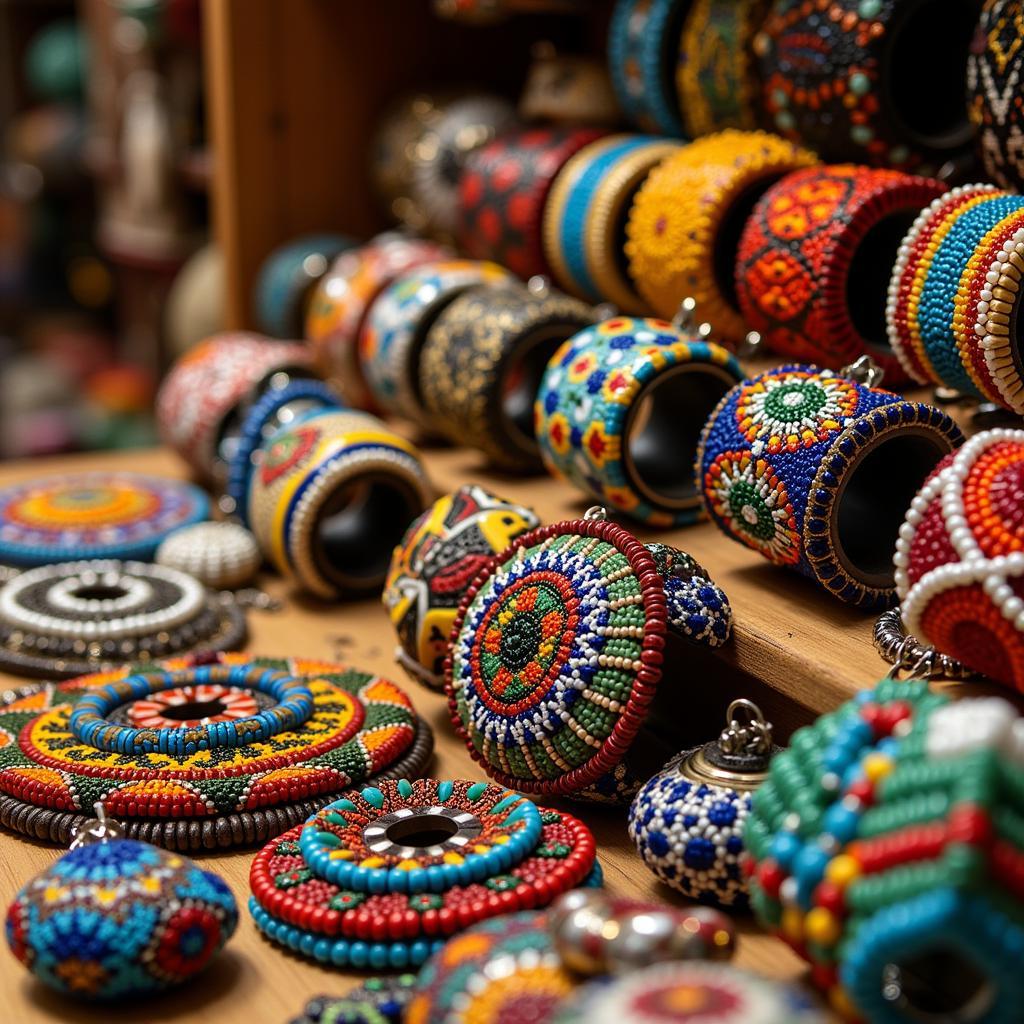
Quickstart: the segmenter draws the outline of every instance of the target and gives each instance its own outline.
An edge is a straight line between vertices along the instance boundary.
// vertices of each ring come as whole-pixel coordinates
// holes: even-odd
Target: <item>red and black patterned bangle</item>
[[[868,352],[886,371],[886,383],[907,383],[909,379],[887,342],[886,313],[888,279],[902,240],[922,208],[944,191],[940,182],[895,171],[875,170],[850,164],[802,169],[787,175],[764,194],[744,228],[737,260],[737,299],[749,327],[762,335],[769,348],[789,356],[839,367]]]
[[[460,242],[464,251],[475,258],[495,260],[523,278],[549,272],[542,245],[542,218],[547,195],[558,172],[577,151],[606,133],[596,129],[554,127],[522,129],[505,133],[470,156],[460,184],[461,227]]]

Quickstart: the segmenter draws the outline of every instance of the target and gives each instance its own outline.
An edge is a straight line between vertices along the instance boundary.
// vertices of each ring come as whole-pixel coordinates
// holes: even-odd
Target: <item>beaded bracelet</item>
[[[845,602],[868,608],[886,607],[896,599],[891,554],[906,510],[915,492],[942,457],[961,442],[962,434],[949,416],[939,410],[860,383],[841,374],[811,366],[787,365],[746,381],[730,391],[708,420],[700,444],[697,461],[706,509],[722,531],[776,564],[787,566],[811,578]]]
[[[680,99],[673,87],[672,72],[678,51],[683,22],[691,0],[617,0],[609,29],[608,54],[612,80],[622,108],[629,119],[645,131],[677,137],[683,136],[683,122],[680,113]]]
[[[730,342],[741,339],[746,330],[736,305],[736,249],[744,223],[756,201],[780,175],[815,162],[813,154],[767,133],[726,130],[685,146],[653,170],[637,194],[628,217],[626,253],[631,275],[639,291],[659,316],[672,318],[685,297],[695,298],[699,317],[711,323],[717,335]]]
[[[461,221],[458,235],[461,249],[474,258],[493,260],[524,279],[549,273],[543,249],[542,222],[548,194],[558,173],[575,153],[605,133],[598,129],[555,126],[507,131],[469,156],[460,184]]]
[[[979,11],[973,0],[835,0],[826,4],[796,0],[774,2],[753,45],[759,61],[766,118],[777,133],[811,148],[828,161],[849,161],[906,170],[936,171],[944,162],[965,157],[974,138],[965,100],[966,67]],[[941,77],[923,73],[923,53],[931,66],[947,69]]]
[[[554,475],[637,520],[656,526],[680,525],[696,521],[702,511],[693,465],[701,428],[723,395],[744,377],[738,362],[726,349],[675,329],[665,321],[618,317],[584,329],[564,343],[549,362],[536,397],[536,431],[545,465]]]
[[[742,233],[736,269],[737,299],[749,328],[759,333],[768,347],[794,358],[820,360],[828,364],[846,364],[868,353],[884,371],[886,383],[907,384],[907,374],[886,343],[885,299],[888,277],[903,239],[920,210],[945,190],[939,182],[898,172],[834,164],[792,172],[770,188],[758,202]]]
[[[385,579],[390,553],[408,524],[434,497],[416,448],[367,413],[319,412],[275,434],[259,452],[249,492],[249,520],[262,549],[277,570],[320,598],[377,590]]]
[[[472,286],[514,283],[515,278],[501,267],[488,261],[450,260],[424,264],[396,278],[380,295],[371,307],[359,339],[359,356],[363,374],[378,406],[387,413],[403,417],[429,429],[430,423],[421,399],[419,378],[422,347],[433,324],[449,304]]]
[[[625,243],[625,217],[636,191],[653,168],[665,158],[678,150],[678,145],[655,137],[619,134],[598,140],[586,146],[571,158],[556,178],[544,211],[543,230],[545,255],[558,284],[576,297],[596,303],[606,300],[626,312],[642,309],[644,305],[621,263],[620,255]]]
[[[378,120],[369,145],[369,160],[370,182],[381,203],[394,220],[407,224],[414,230],[419,228],[418,217],[410,197],[416,147],[428,126],[438,118],[448,97],[417,92],[399,98],[388,106]]]
[[[494,465],[511,470],[533,470],[542,462],[535,433],[534,402],[540,380],[550,357],[564,340],[594,321],[590,307],[555,291],[532,292],[518,284],[501,286],[484,286],[468,289],[446,307],[432,326],[422,347],[419,383],[421,396],[432,425],[457,443],[468,443],[483,451]]]

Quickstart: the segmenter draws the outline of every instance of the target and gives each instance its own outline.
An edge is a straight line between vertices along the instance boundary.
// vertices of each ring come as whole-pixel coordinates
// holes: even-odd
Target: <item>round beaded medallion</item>
[[[0,590],[0,668],[13,673],[65,679],[132,661],[142,662],[192,651],[233,649],[245,642],[245,616],[237,604],[210,595],[197,579],[175,569],[147,563],[89,560],[43,566],[21,573]]]
[[[255,659],[223,654],[200,666],[183,659],[148,669],[129,667],[73,681],[6,706],[0,713],[0,819],[16,830],[62,842],[85,809],[102,800],[107,812],[122,819],[127,834],[176,847],[223,846],[263,840],[305,818],[333,796],[364,780],[384,774],[402,758],[402,767],[421,770],[423,758],[413,741],[424,728],[402,690],[381,678],[337,664],[303,659]],[[202,702],[194,697],[205,686],[231,691]]]
[[[70,474],[37,477],[28,482],[0,488],[0,563],[19,566],[35,566],[64,560],[94,558],[151,558],[162,539],[175,530],[208,518],[209,502],[203,490],[184,482],[139,474],[118,472]]]

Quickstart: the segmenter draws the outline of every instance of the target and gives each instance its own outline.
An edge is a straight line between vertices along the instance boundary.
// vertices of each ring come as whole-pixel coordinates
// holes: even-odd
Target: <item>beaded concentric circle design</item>
[[[193,728],[200,726],[249,718],[257,714],[261,706],[254,694],[238,688],[217,684],[201,684],[180,686],[152,694],[149,699],[138,699],[127,707],[127,719],[134,728],[147,730]]]
[[[131,473],[85,473],[36,478],[29,482],[0,489],[0,562],[20,566],[31,566],[65,560],[93,558],[151,558],[162,539],[176,529],[207,519],[210,504],[203,490],[180,481]]]

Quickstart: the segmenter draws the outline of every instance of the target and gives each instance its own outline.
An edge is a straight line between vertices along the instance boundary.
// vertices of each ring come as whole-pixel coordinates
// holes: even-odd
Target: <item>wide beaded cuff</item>
[[[950,416],[928,405],[906,401],[894,394],[865,386],[832,371],[801,365],[786,365],[739,384],[722,401],[705,426],[697,458],[706,509],[723,532],[777,564],[792,568],[816,581],[843,601],[872,609],[890,605],[896,596],[891,556],[906,508],[929,473],[963,438]]]

